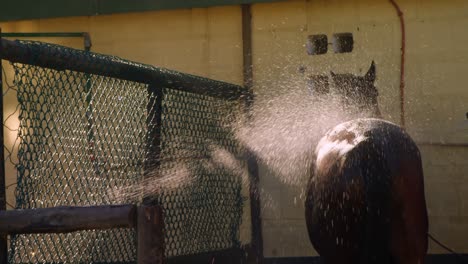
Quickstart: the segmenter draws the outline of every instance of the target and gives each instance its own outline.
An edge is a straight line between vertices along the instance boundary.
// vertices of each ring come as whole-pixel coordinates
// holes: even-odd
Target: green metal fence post
[[[1,164],[0,167],[0,210],[6,210],[6,193],[5,174],[5,170],[4,147],[3,118],[3,80],[2,78],[3,74],[3,70],[1,62],[3,58],[2,49],[2,45],[0,45],[0,86],[2,90],[2,95],[0,101],[0,115],[2,119],[2,127],[0,130],[0,138],[2,145],[0,153]],[[0,234],[0,264],[7,264],[7,254],[8,250],[7,239],[7,234]],[[0,44],[1,42],[1,27],[0,29]]]

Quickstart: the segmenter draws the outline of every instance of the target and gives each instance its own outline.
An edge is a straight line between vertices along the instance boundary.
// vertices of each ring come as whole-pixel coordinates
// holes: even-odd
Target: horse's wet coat
[[[349,121],[341,124],[330,130],[319,142],[315,152],[316,156],[307,188],[306,211],[306,220],[311,242],[325,263],[423,263],[427,248],[427,238],[428,222],[424,192],[423,173],[419,150],[414,142],[405,131],[398,126],[380,119],[364,118]],[[380,112],[375,104],[376,113]]]

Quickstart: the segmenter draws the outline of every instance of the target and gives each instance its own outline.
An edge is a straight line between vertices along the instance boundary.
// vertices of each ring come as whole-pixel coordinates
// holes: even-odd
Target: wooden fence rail
[[[0,234],[3,235],[41,233],[62,233],[73,232],[83,230],[97,230],[117,228],[136,228],[138,236],[137,257],[138,264],[143,264],[164,263],[164,250],[163,219],[162,210],[159,206],[143,205],[138,207],[134,205],[108,205],[104,206],[72,207],[60,207],[32,209],[0,211]]]
[[[135,227],[136,213],[136,206],[130,205],[122,205],[118,206],[101,206],[79,207],[61,207],[34,209],[0,211],[0,233],[15,234],[46,233],[63,233],[84,230]]]

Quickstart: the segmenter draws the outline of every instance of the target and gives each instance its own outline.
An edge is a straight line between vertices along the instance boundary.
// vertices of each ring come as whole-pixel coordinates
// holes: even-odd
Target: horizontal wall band
[[[216,6],[234,5],[258,3],[273,2],[279,0],[169,0],[109,0],[69,0],[65,1],[61,0],[17,0],[13,1],[3,1],[0,5],[0,22],[9,21],[48,18],[79,16],[92,16],[106,14],[137,12],[160,10],[180,9],[189,8],[200,8]]]

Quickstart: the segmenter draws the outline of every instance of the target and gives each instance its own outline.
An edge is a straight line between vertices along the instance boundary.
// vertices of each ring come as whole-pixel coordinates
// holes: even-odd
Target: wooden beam
[[[260,264],[264,262],[263,247],[262,222],[261,217],[261,205],[259,187],[259,170],[257,160],[255,154],[247,149],[245,155],[246,155],[249,178],[250,210],[251,208],[251,236],[251,247],[248,251],[249,253],[248,260]],[[249,94],[245,97],[245,111],[248,119],[252,118],[252,110],[254,101],[253,84],[252,41],[252,22],[251,5],[242,5],[242,25],[243,47],[243,60],[244,84]]]
[[[64,233],[82,230],[103,229],[134,227],[136,222],[136,206],[132,205],[111,205],[107,206],[73,207],[62,207],[34,209],[0,211],[0,233],[7,234],[53,233]]]
[[[138,238],[137,259],[137,264],[160,264],[165,263],[164,256],[164,232],[163,234],[164,225],[162,208],[158,206],[146,205],[142,205],[138,207],[138,215],[137,234]]]

